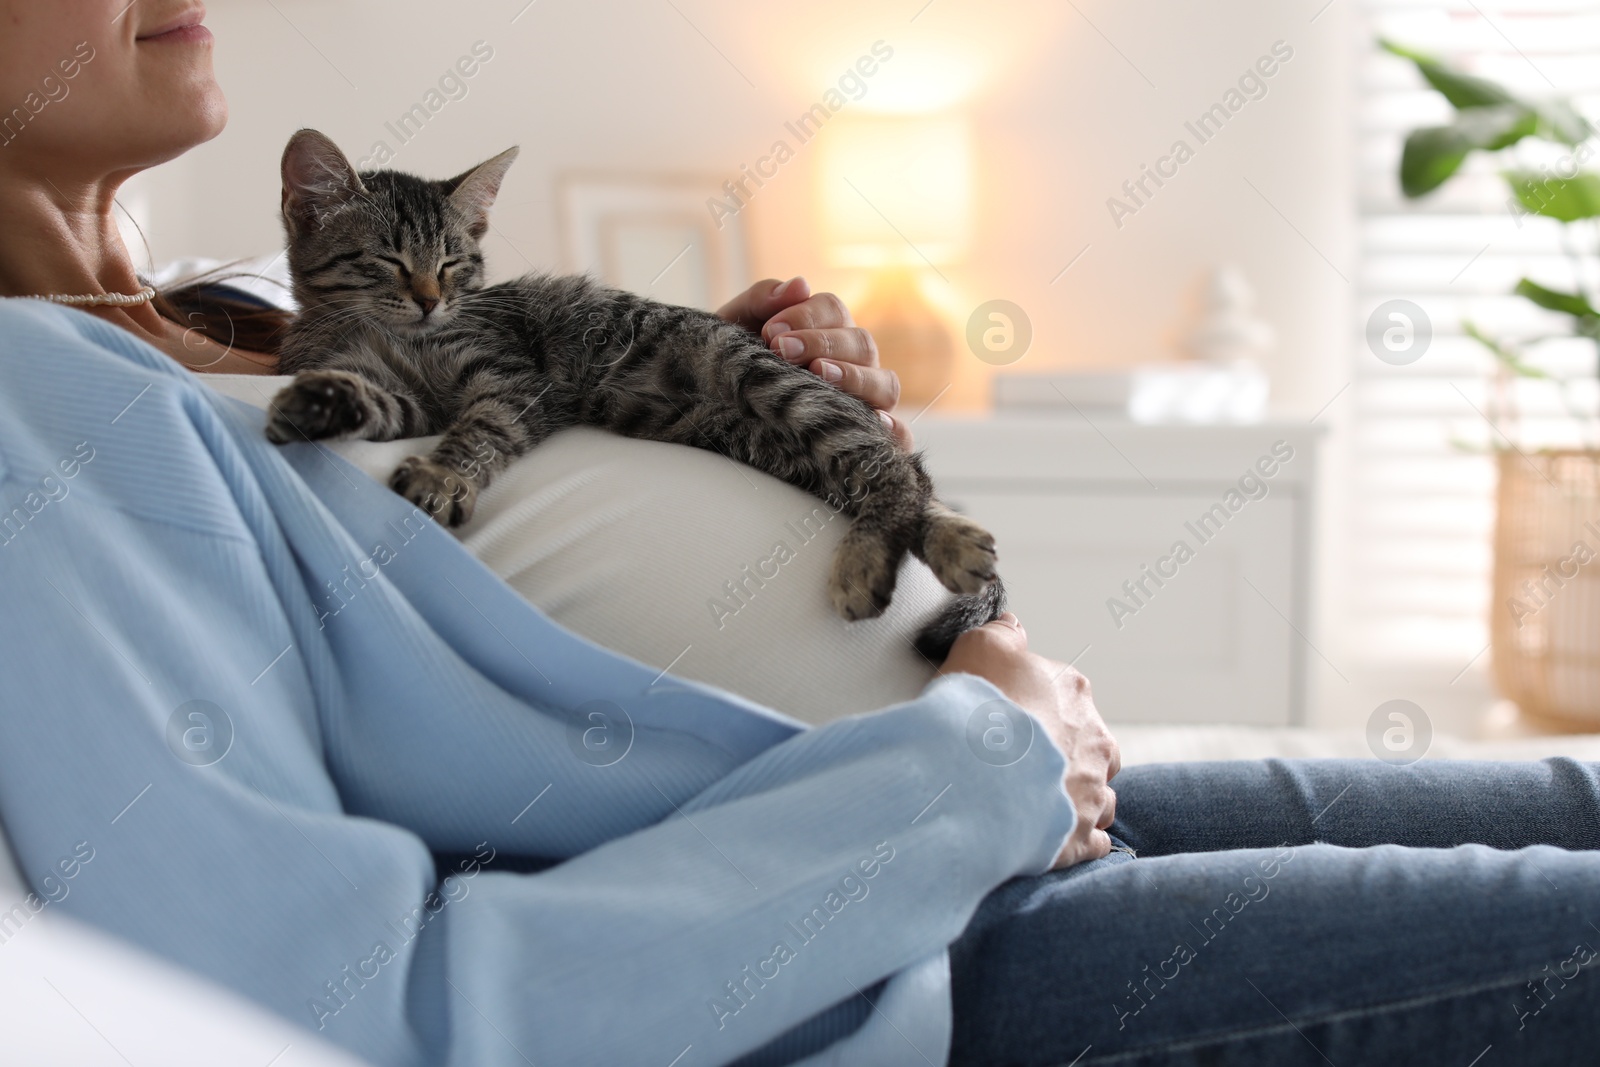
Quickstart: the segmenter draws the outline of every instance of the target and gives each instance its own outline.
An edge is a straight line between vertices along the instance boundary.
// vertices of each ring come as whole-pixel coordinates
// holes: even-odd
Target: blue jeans
[[[1399,768],[1372,761],[1264,761],[1136,766],[1118,776],[1118,818],[1111,833],[1130,850],[1046,876],[1014,880],[991,893],[952,950],[954,1017],[952,1066],[1155,1064],[1324,1065],[1440,1063],[1456,1067],[1597,1062],[1600,1050],[1600,766],[1553,758],[1539,763],[1434,762]]]

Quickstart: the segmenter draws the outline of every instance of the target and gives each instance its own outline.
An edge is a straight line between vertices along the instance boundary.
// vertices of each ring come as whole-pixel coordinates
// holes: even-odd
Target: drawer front
[[[985,524],[995,536],[1012,607],[1027,629],[1032,650],[1076,665],[1092,682],[1098,707],[1109,722],[1286,724],[1299,718],[1298,678],[1302,641],[1288,621],[1301,628],[1294,577],[1296,498],[1281,490],[1203,525],[1198,520],[1221,501],[1221,490],[1119,493],[1043,487],[987,487],[953,478],[940,486],[943,498]]]

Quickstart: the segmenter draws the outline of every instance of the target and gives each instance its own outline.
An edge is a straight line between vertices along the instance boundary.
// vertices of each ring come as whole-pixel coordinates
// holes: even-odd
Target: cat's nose
[[[438,297],[413,294],[413,300],[421,309],[424,318],[436,308],[440,301]]]

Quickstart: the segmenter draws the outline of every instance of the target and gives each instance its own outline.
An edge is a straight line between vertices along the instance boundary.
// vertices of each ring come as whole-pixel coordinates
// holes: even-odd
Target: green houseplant
[[[1600,722],[1600,451],[1581,449],[1523,451],[1502,433],[1495,417],[1495,430],[1508,447],[1496,447],[1499,474],[1490,629],[1496,687],[1528,714],[1593,728]],[[1561,245],[1572,261],[1570,288],[1554,288],[1523,277],[1512,292],[1566,320],[1566,331],[1513,340],[1494,336],[1467,320],[1462,330],[1494,355],[1502,375],[1523,378],[1550,378],[1537,364],[1537,346],[1558,338],[1577,336],[1594,344],[1600,373],[1600,299],[1585,290],[1583,278],[1600,273],[1600,247],[1581,252],[1577,237],[1595,238],[1600,226],[1600,174],[1583,166],[1595,157],[1595,128],[1566,101],[1526,101],[1501,86],[1393,42],[1380,41],[1382,48],[1408,61],[1456,109],[1449,123],[1414,130],[1405,139],[1399,170],[1400,189],[1408,199],[1427,196],[1452,178],[1473,153],[1499,155],[1528,140],[1556,145],[1559,158],[1538,167],[1514,160],[1499,171],[1509,190],[1507,206],[1520,227],[1529,215],[1552,219],[1561,225]]]
[[[1409,200],[1427,196],[1455,175],[1471,153],[1498,153],[1530,138],[1569,148],[1555,164],[1542,167],[1512,166],[1501,171],[1511,194],[1507,205],[1515,217],[1537,214],[1570,226],[1600,217],[1600,174],[1581,168],[1596,154],[1592,141],[1596,129],[1566,101],[1533,102],[1522,100],[1496,83],[1459,71],[1434,58],[1385,40],[1382,48],[1413,63],[1423,78],[1457,110],[1449,124],[1413,130],[1405,139],[1399,171],[1400,189]],[[1573,332],[1595,342],[1600,357],[1600,312],[1582,288],[1561,292],[1523,277],[1513,291],[1541,307],[1571,317]],[[1527,376],[1544,376],[1522,359],[1519,351],[1468,324],[1468,333],[1494,353],[1512,373]]]

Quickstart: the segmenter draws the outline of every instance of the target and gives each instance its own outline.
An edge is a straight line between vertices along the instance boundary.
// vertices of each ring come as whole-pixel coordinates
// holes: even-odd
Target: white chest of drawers
[[[1319,430],[1301,421],[1237,426],[1142,425],[1068,412],[1060,414],[1001,414],[980,418],[924,417],[913,427],[944,500],[986,524],[998,541],[1001,571],[1034,650],[1075,665],[1091,680],[1099,708],[1109,721],[1285,725],[1305,721],[1307,656],[1314,656],[1310,596]]]

